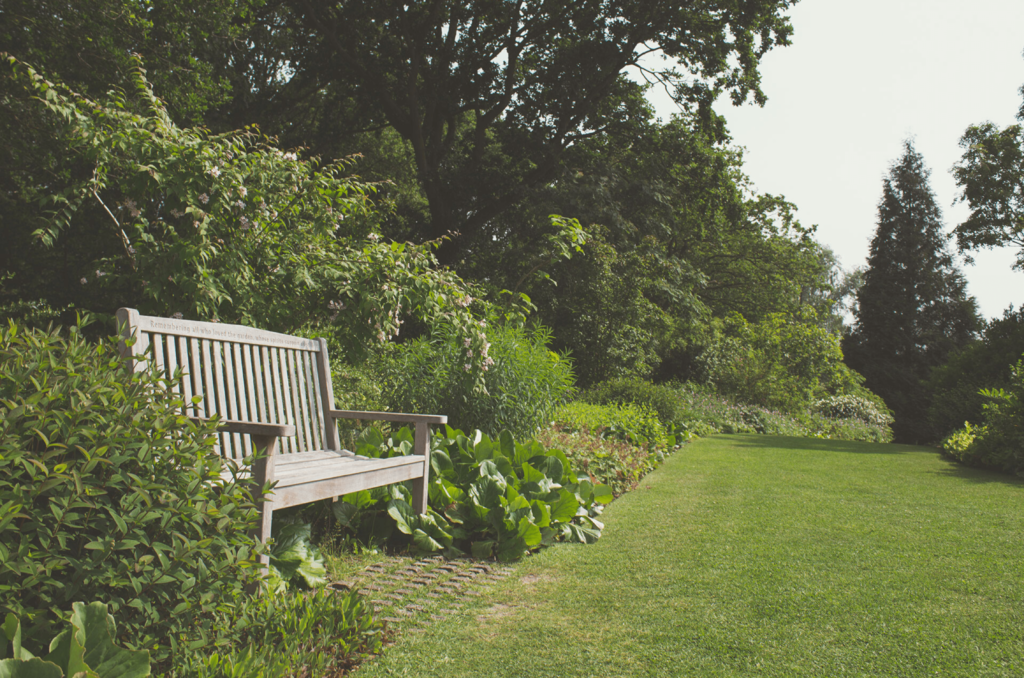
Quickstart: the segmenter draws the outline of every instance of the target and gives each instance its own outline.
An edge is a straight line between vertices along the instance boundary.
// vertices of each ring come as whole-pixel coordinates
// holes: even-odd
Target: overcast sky
[[[903,139],[911,138],[931,171],[931,184],[949,230],[967,216],[966,204],[953,205],[958,189],[949,171],[961,156],[959,140],[968,125],[991,121],[1002,127],[1016,122],[1024,79],[1024,0],[803,0],[792,9],[793,45],[770,52],[762,62],[763,89],[770,99],[763,109],[749,104],[738,109],[721,99],[718,110],[726,116],[735,143],[746,148],[745,168],[759,192],[780,193],[797,205],[802,224],[818,224],[817,239],[835,250],[845,268],[864,265],[876,224],[883,177],[901,152]],[[1007,306],[1024,304],[1024,274],[1012,271],[1012,249],[975,254],[976,265],[962,268],[984,317],[1000,316]],[[660,114],[667,119],[673,109],[652,90],[652,98]]]

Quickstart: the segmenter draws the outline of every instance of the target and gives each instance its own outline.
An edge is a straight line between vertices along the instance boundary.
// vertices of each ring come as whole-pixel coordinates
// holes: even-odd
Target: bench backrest
[[[135,336],[135,344],[122,349],[135,370],[147,369],[147,359],[152,359],[160,372],[169,377],[180,369],[184,374],[179,390],[186,403],[186,415],[209,418],[216,414],[222,419],[296,425],[297,436],[280,440],[279,453],[339,448],[334,421],[324,414],[334,407],[326,341],[308,339],[236,325],[144,316],[133,309],[118,309],[117,317],[125,337]],[[220,455],[239,461],[253,452],[249,435],[219,434]],[[191,402],[198,395],[200,403]]]

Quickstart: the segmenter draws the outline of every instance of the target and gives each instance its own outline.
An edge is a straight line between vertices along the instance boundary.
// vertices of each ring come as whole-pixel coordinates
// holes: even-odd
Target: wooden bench
[[[185,374],[178,388],[186,403],[186,415],[199,419],[220,417],[217,448],[222,456],[239,466],[255,450],[264,452],[249,471],[258,499],[265,483],[276,483],[261,505],[261,522],[256,534],[263,541],[270,537],[273,511],[367,489],[415,479],[412,508],[422,514],[426,512],[429,471],[429,425],[446,423],[446,416],[335,410],[326,341],[309,339],[235,325],[144,316],[133,309],[123,308],[116,313],[123,337],[136,339],[122,344],[122,355],[136,371],[147,369],[146,361],[151,358],[162,373],[170,377],[178,368]],[[415,424],[413,455],[383,459],[358,456],[340,447],[336,423],[337,419],[374,420]]]

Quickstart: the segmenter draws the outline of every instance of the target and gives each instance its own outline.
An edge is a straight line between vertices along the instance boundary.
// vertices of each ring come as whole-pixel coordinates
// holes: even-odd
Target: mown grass
[[[362,678],[384,676],[1024,676],[1024,482],[951,464],[928,448],[746,435],[709,438],[687,446],[605,511],[607,530],[595,546],[555,546],[523,562],[509,581],[458,616],[433,625],[428,633],[402,635],[394,647],[356,672]]]

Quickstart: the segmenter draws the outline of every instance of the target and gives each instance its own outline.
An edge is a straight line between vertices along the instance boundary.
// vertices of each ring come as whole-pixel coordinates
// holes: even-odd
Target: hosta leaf
[[[550,517],[552,521],[563,522],[568,522],[572,520],[580,506],[579,502],[574,495],[565,489],[559,490],[559,499],[550,507]]]
[[[56,664],[37,658],[22,660],[13,658],[0,660],[0,678],[62,678],[63,672]]]
[[[416,522],[416,514],[408,503],[400,500],[393,499],[387,503],[387,512],[395,521],[396,525],[401,532],[409,535],[413,534],[413,526]]]
[[[360,509],[354,504],[349,503],[345,501],[337,501],[332,506],[332,512],[341,527],[348,527],[353,518]]]
[[[542,538],[540,528],[531,521],[531,516],[523,516],[519,521],[517,533],[519,537],[523,539],[524,543],[531,548],[539,545]]]
[[[471,552],[474,558],[481,560],[489,559],[493,554],[496,542],[490,540],[473,542],[471,546]]]
[[[506,430],[501,432],[499,436],[499,448],[502,455],[510,460],[515,458],[515,442],[511,433]]]
[[[538,483],[546,478],[545,474],[533,467],[529,462],[522,464],[523,478],[523,483]]]
[[[593,491],[593,500],[602,504],[608,504],[615,498],[610,487],[604,484],[599,484],[594,486]]]
[[[444,548],[442,544],[437,541],[423,530],[417,528],[412,532],[413,539],[413,543],[419,550],[433,552],[442,550]]]

